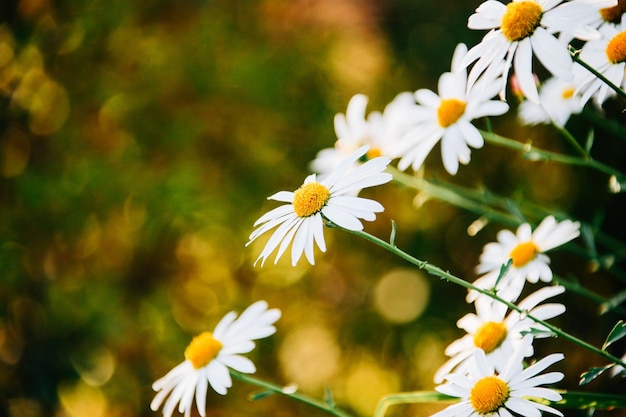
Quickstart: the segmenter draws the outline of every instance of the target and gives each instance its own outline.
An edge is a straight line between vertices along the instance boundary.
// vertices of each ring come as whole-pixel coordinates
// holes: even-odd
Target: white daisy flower
[[[415,92],[415,98],[419,105],[416,125],[399,141],[396,156],[400,157],[398,168],[405,171],[410,165],[414,170],[418,170],[435,145],[441,140],[441,149],[443,165],[448,173],[454,175],[458,172],[459,162],[466,165],[470,160],[470,147],[479,148],[484,144],[481,134],[471,121],[485,116],[502,115],[508,111],[508,104],[498,100],[491,100],[497,93],[493,81],[481,80],[475,85],[480,88],[467,89],[467,70],[459,65],[468,50],[464,44],[459,44],[455,50],[452,62],[452,71],[442,74],[438,83],[438,95],[427,89],[421,89]]]
[[[532,63],[533,54],[543,66],[555,76],[567,80],[571,75],[572,60],[565,44],[560,42],[553,34],[565,32],[579,39],[586,40],[598,37],[597,31],[585,22],[579,22],[580,15],[589,8],[584,0],[573,0],[559,5],[563,0],[514,0],[506,5],[494,0],[487,0],[479,6],[474,14],[469,17],[468,24],[469,29],[490,29],[479,44],[471,48],[463,62],[464,66],[476,62],[469,73],[469,83],[470,87],[483,72],[493,79],[495,74],[501,74],[500,93],[503,98],[510,67],[514,67],[521,89],[529,100],[538,102],[539,98],[533,76]]]
[[[626,18],[618,25],[605,25],[600,28],[601,38],[585,43],[580,52],[580,59],[596,70],[614,84],[622,89],[626,87],[625,71],[626,59]],[[592,96],[597,105],[601,106],[604,101],[616,93],[605,83],[585,68],[577,64],[574,68],[574,81],[577,86],[577,90],[582,96],[582,102],[586,103]]]
[[[164,417],[170,417],[178,403],[178,411],[186,416],[190,415],[194,397],[199,412],[202,417],[206,416],[206,397],[208,385],[218,394],[225,395],[232,384],[229,368],[244,373],[254,373],[256,369],[253,362],[240,355],[252,351],[255,346],[254,340],[268,337],[277,331],[273,325],[282,316],[279,309],[268,309],[266,301],[258,301],[248,307],[238,318],[236,312],[230,312],[223,317],[212,332],[204,332],[194,338],[185,350],[185,361],[178,365],[163,377],[154,382],[152,387],[157,393],[149,406],[155,412],[167,397],[163,410]]]
[[[368,97],[362,94],[354,95],[349,102],[345,115],[341,113],[335,114],[334,125],[337,138],[334,147],[321,150],[311,164],[312,171],[324,175],[332,171],[341,161],[363,145],[369,145],[370,148],[364,159],[370,159],[380,156],[391,156],[394,152],[396,142],[414,123],[416,104],[412,94],[405,92],[397,95],[385,108],[383,112],[373,111],[366,116],[366,109],[368,101]]]
[[[618,1],[616,0],[578,0],[574,7],[576,8],[576,12],[570,16],[580,23],[597,29],[606,24],[619,24],[621,17],[621,13],[625,10],[626,4],[623,0]],[[558,38],[566,45],[570,43],[575,37],[568,32],[567,28],[563,28]],[[561,7],[573,7],[569,3],[565,3]],[[619,3],[624,3],[621,7]]]
[[[505,316],[508,310],[505,305],[481,294],[475,301],[476,314],[470,313],[458,320],[457,326],[466,331],[466,335],[450,344],[445,350],[445,354],[451,357],[435,374],[434,383],[441,383],[446,375],[453,371],[462,373],[477,347],[484,351],[487,362],[497,371],[503,371],[507,361],[516,347],[521,341],[525,333],[533,331],[534,337],[546,337],[551,335],[548,329],[514,310]],[[558,303],[541,304],[546,300],[564,292],[566,288],[559,286],[547,286],[531,294],[519,303],[518,307],[532,316],[543,321],[556,317],[565,311],[565,306]],[[533,353],[532,348],[523,354],[529,357]]]
[[[544,253],[577,238],[580,233],[580,223],[569,220],[557,222],[553,216],[547,216],[533,232],[529,223],[525,223],[519,226],[515,234],[508,230],[501,230],[497,235],[497,242],[488,243],[484,248],[480,258],[480,262],[476,269],[479,274],[486,274],[474,282],[475,286],[484,289],[491,289],[495,287],[499,276],[501,267],[511,261],[511,265],[507,272],[497,283],[497,291],[502,297],[512,301],[516,300],[523,289],[525,281],[535,283],[539,280],[549,283],[552,279],[552,272],[549,266],[550,258]],[[476,291],[469,291],[467,300],[471,302],[479,295]]]
[[[554,390],[539,386],[557,382],[563,379],[564,375],[560,372],[550,372],[538,375],[553,364],[563,359],[564,355],[560,353],[551,354],[524,369],[522,365],[525,352],[530,348],[532,341],[532,335],[527,335],[509,358],[506,366],[502,372],[498,373],[486,361],[484,352],[480,348],[476,350],[469,365],[467,374],[461,373],[453,373],[446,377],[447,382],[436,387],[436,390],[444,394],[460,398],[460,401],[433,415],[432,417],[510,417],[514,415],[540,417],[542,412],[547,412],[560,416],[564,416],[561,412],[551,407],[541,403],[532,401],[531,399],[546,400],[554,402],[562,399],[561,395]]]
[[[303,253],[311,264],[314,264],[314,241],[322,252],[326,250],[323,232],[324,218],[343,228],[351,230],[363,230],[363,225],[360,220],[375,221],[376,213],[384,211],[383,205],[373,200],[354,196],[353,191],[386,183],[392,180],[391,174],[383,172],[391,160],[386,157],[376,157],[354,168],[354,163],[366,155],[370,146],[363,146],[346,158],[323,180],[317,181],[315,174],[308,176],[301,187],[294,192],[281,191],[267,198],[286,203],[288,203],[272,210],[264,215],[255,222],[254,226],[258,228],[251,233],[247,246],[264,233],[278,226],[268,241],[255,263],[261,260],[261,266],[277,247],[276,263],[292,241],[291,257],[294,267]]]
[[[598,12],[598,14],[593,16],[593,21],[594,27],[599,28],[604,25],[619,25],[621,21],[623,16],[626,12],[626,0],[619,0],[612,5],[606,4],[602,4],[601,8]],[[588,0],[592,5],[597,0]],[[599,1],[597,3],[603,3],[605,2]]]
[[[575,86],[573,82],[565,81],[552,77],[541,86],[539,92],[539,104],[526,100],[521,103],[518,109],[518,118],[523,124],[527,125],[548,124],[552,123],[559,127],[564,127],[572,114],[577,114],[581,112],[583,108],[583,104],[580,95],[575,93]]]

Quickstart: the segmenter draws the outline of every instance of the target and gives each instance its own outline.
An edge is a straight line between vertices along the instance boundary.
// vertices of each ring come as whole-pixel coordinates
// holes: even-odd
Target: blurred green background
[[[317,253],[314,268],[303,262],[293,269],[285,258],[276,266],[252,267],[262,243],[244,247],[255,220],[274,205],[265,199],[278,190],[293,190],[301,184],[317,151],[334,144],[333,118],[357,92],[370,96],[369,110],[382,109],[398,92],[435,87],[440,74],[449,69],[451,54],[458,41],[473,45],[483,36],[466,28],[467,19],[480,1],[256,0],[249,1],[173,0],[136,1],[1,0],[0,11],[0,416],[160,416],[150,411],[151,383],[183,360],[183,351],[193,335],[213,327],[226,311],[241,310],[260,298],[283,311],[276,336],[260,341],[252,356],[261,377],[280,384],[296,383],[304,391],[320,398],[329,386],[340,406],[367,417],[381,396],[398,391],[433,389],[432,374],[444,362],[443,348],[463,334],[454,323],[472,308],[464,302],[464,290],[424,275],[375,246],[334,230],[326,230],[328,253]],[[623,226],[624,198],[606,193],[606,176],[553,164],[527,162],[516,153],[488,146],[472,153],[472,163],[453,178],[443,172],[437,147],[427,163],[426,177],[478,187],[566,212],[616,233]],[[400,187],[388,185],[364,192],[384,204],[386,211],[365,230],[387,238],[392,218],[398,223],[398,246],[471,281],[481,251],[503,225],[490,223],[476,236],[468,237],[467,228],[478,216]],[[314,416],[323,414],[286,398],[272,397],[252,404],[248,399],[253,388],[237,382],[226,397],[208,394],[209,416]],[[597,305],[568,293],[568,312],[554,323],[599,345],[619,316],[600,313]],[[608,298],[624,288],[624,282],[577,255],[564,251],[552,254],[553,268],[563,276],[572,276]],[[603,360],[558,341],[537,341],[537,352],[566,351],[568,362],[554,366],[568,375],[561,387],[577,389],[578,374]],[[521,128],[512,114],[493,122],[497,131],[556,150],[570,150],[550,127]],[[624,168],[624,143],[608,135],[599,150],[602,161]],[[427,404],[392,408],[390,416],[428,416],[442,406]],[[625,391],[623,380],[603,377],[587,390]],[[617,106],[609,116],[624,123]],[[584,138],[586,121],[574,126]]]

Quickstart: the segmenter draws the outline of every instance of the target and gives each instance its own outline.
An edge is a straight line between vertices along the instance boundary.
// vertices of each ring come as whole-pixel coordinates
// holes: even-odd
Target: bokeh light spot
[[[388,273],[379,279],[374,290],[374,306],[379,314],[387,320],[393,323],[400,324],[409,322],[420,316],[426,307],[429,299],[430,291],[429,285],[422,273],[416,270],[400,269],[396,269]]]
[[[287,335],[280,348],[279,355],[280,367],[287,380],[294,383],[307,392],[318,392],[325,388],[328,383],[338,372],[341,358],[341,351],[334,336],[327,328],[320,325],[314,325],[300,328]]]

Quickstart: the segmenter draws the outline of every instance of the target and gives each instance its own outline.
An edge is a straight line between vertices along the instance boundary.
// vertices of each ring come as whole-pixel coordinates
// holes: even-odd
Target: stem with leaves
[[[353,417],[352,415],[336,407],[332,399],[332,396],[328,395],[325,402],[316,399],[303,394],[298,393],[296,389],[289,387],[282,387],[254,377],[249,375],[237,372],[230,369],[230,375],[234,378],[258,387],[263,389],[263,391],[252,394],[251,399],[258,400],[273,394],[279,394],[306,404],[323,411],[331,415],[338,417]]]
[[[519,312],[535,322],[544,326],[557,336],[561,337],[610,361],[626,368],[626,362],[612,355],[607,352],[592,345],[587,342],[572,335],[548,323],[533,316],[516,305],[500,297],[492,290],[486,290],[479,288],[472,284],[445,271],[438,267],[416,258],[398,248],[393,241],[390,243],[368,233],[363,231],[355,231],[346,229],[329,222],[326,226],[337,228],[365,239],[383,248],[432,275],[487,296],[505,305],[510,309]],[[395,229],[392,233],[395,237]]]
[[[514,150],[522,152],[527,159],[537,161],[550,161],[570,165],[587,167],[616,177],[619,181],[626,177],[622,172],[607,165],[593,159],[589,156],[581,158],[582,157],[571,156],[544,150],[534,147],[530,142],[526,143],[522,143],[496,134],[492,132],[485,131],[481,131],[481,134],[485,140],[490,143]]]
[[[605,76],[580,58],[580,50],[576,49],[570,45],[568,49],[571,56],[574,61],[582,66],[607,85],[617,93],[621,97],[626,100],[626,92],[610,81]]]

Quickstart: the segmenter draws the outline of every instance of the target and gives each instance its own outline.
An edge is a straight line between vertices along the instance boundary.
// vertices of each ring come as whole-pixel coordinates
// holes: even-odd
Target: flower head
[[[603,25],[599,30],[602,38],[585,43],[580,53],[580,59],[596,70],[618,87],[622,88],[626,86],[625,72],[626,68],[626,18],[618,25]],[[616,93],[605,83],[581,65],[575,65],[574,70],[574,82],[577,87],[577,91],[582,95],[582,102],[584,105],[592,96],[597,105],[601,106],[604,101]]]
[[[590,0],[578,0],[573,6],[577,11],[570,16],[578,23],[599,30],[602,26],[619,24],[621,20],[621,15],[626,9],[626,2],[623,0]],[[576,37],[570,33],[567,28],[563,28],[559,36],[561,43],[567,45]],[[566,3],[560,7],[573,7]],[[594,36],[589,39],[595,39],[599,36]]]
[[[487,0],[479,6],[468,21],[468,28],[473,29],[490,29],[481,42],[470,50],[463,61],[464,65],[474,64],[469,75],[469,86],[473,85],[482,73],[493,79],[493,74],[501,73],[500,91],[503,97],[509,70],[513,67],[521,89],[528,99],[534,102],[539,102],[538,92],[533,78],[532,59],[534,54],[544,67],[554,75],[565,80],[569,80],[572,61],[565,43],[561,42],[553,35],[564,31],[574,37],[585,40],[597,37],[598,32],[579,17],[588,11],[589,6],[585,0],[574,0],[561,4],[562,0],[514,0],[506,5],[494,0]]]
[[[337,137],[334,147],[321,150],[311,164],[311,170],[324,176],[333,170],[341,161],[363,145],[369,145],[370,147],[364,159],[371,159],[378,156],[392,156],[397,140],[412,126],[415,116],[416,104],[412,93],[405,92],[397,95],[385,108],[383,112],[373,111],[366,116],[366,108],[368,101],[368,97],[362,94],[356,94],[350,100],[345,114],[341,113],[336,114],[334,121],[335,130]],[[358,160],[356,164],[363,162]]]
[[[552,216],[547,216],[533,232],[528,222],[520,225],[515,234],[508,230],[501,230],[497,236],[498,242],[487,243],[480,257],[480,262],[476,269],[479,274],[486,274],[473,283],[480,288],[487,289],[495,288],[497,282],[497,292],[503,297],[512,301],[517,299],[523,288],[525,281],[535,283],[539,280],[549,283],[552,279],[552,272],[549,266],[550,258],[544,253],[572,240],[580,234],[580,223],[567,220],[559,222]],[[511,260],[510,268],[504,276],[500,278],[500,268]],[[472,301],[477,297],[478,293],[470,290],[467,300]]]
[[[526,335],[510,356],[502,372],[496,372],[492,366],[486,361],[484,352],[479,349],[475,350],[468,367],[466,371],[450,374],[445,378],[447,382],[436,387],[437,391],[454,397],[458,397],[462,400],[433,415],[433,417],[473,417],[477,416],[502,417],[509,417],[513,415],[532,416],[540,416],[542,411],[562,416],[561,412],[547,405],[532,401],[529,397],[552,401],[559,401],[562,397],[556,391],[540,386],[560,381],[565,376],[559,372],[551,372],[539,375],[546,368],[564,358],[563,354],[557,353],[549,355],[524,369],[522,365],[525,353],[531,347],[532,335]]]
[[[626,0],[619,0],[616,2],[612,1],[611,4],[602,4],[599,10],[598,9],[598,14],[594,16],[594,20],[596,24],[596,27],[600,27],[606,24],[611,25],[611,24],[616,25],[620,23],[622,19],[623,14],[626,13]],[[593,0],[589,0],[590,3],[593,4]],[[602,1],[597,3],[603,3]]]
[[[459,162],[466,164],[470,161],[470,147],[481,148],[484,142],[479,130],[471,124],[472,120],[485,116],[505,114],[508,110],[508,105],[502,101],[490,99],[498,93],[486,79],[483,83],[477,83],[478,88],[467,90],[467,70],[460,67],[460,63],[467,50],[464,44],[459,44],[454,53],[451,71],[441,75],[438,85],[438,95],[427,89],[416,90],[415,97],[418,103],[418,118],[415,125],[398,143],[396,156],[401,157],[397,168],[404,170],[411,166],[415,170],[419,169],[428,155],[436,144],[441,140],[441,151],[444,167],[452,176],[458,172]]]
[[[303,253],[311,264],[314,264],[314,242],[322,251],[326,250],[323,232],[324,218],[341,227],[351,230],[362,230],[363,226],[360,220],[375,221],[376,213],[385,210],[381,204],[373,200],[351,195],[357,190],[386,183],[392,179],[391,174],[383,172],[391,160],[386,157],[376,157],[355,168],[353,164],[366,154],[369,147],[363,146],[344,159],[337,167],[322,180],[318,181],[315,174],[308,176],[301,187],[294,192],[281,191],[267,198],[287,203],[270,211],[258,219],[254,225],[257,229],[251,232],[247,246],[261,235],[270,230],[277,227],[257,259],[262,265],[277,247],[276,263],[292,242],[291,256],[294,267]]]
[[[544,337],[551,334],[546,329],[526,316],[522,316],[516,311],[512,311],[507,315],[507,307],[503,304],[481,294],[475,301],[476,314],[470,313],[458,320],[457,326],[466,331],[466,335],[450,344],[445,350],[445,354],[452,357],[436,373],[434,379],[435,383],[441,383],[446,375],[452,371],[459,372],[466,367],[476,348],[483,350],[487,362],[497,371],[502,371],[515,348],[521,341],[525,333],[533,331],[534,337]],[[519,303],[518,307],[535,318],[542,320],[547,320],[555,317],[565,312],[565,307],[558,303],[551,303],[541,304],[546,300],[564,292],[564,287],[556,286],[547,286],[531,294]],[[531,348],[524,356],[529,356],[533,353]]]
[[[244,373],[254,373],[256,369],[253,362],[241,355],[252,351],[255,346],[254,340],[271,336],[276,330],[273,324],[281,317],[280,309],[268,309],[266,301],[258,301],[247,308],[238,318],[236,312],[230,312],[223,317],[212,332],[204,332],[193,338],[184,353],[185,361],[179,364],[163,377],[154,382],[152,387],[157,393],[151,403],[150,408],[155,412],[165,400],[163,416],[170,417],[178,404],[178,411],[186,416],[190,415],[194,397],[199,412],[202,417],[206,416],[206,395],[209,384],[217,394],[225,395],[232,384],[228,368]]]
[[[519,108],[518,118],[525,124],[529,125],[542,124],[548,124],[552,123],[559,127],[564,127],[572,114],[576,114],[582,111],[583,105],[580,95],[575,93],[575,86],[573,82],[568,82],[552,77],[543,84],[539,91],[539,104],[526,100],[522,102]]]

